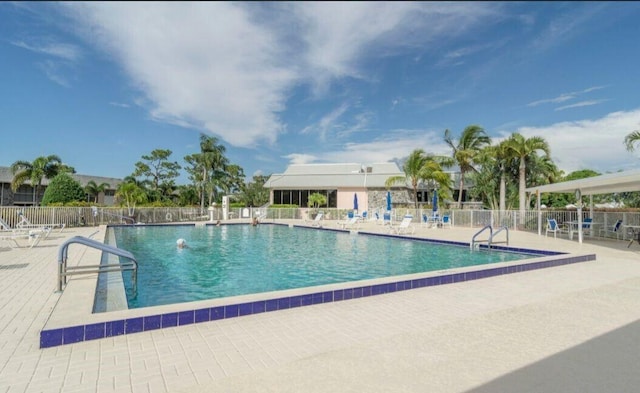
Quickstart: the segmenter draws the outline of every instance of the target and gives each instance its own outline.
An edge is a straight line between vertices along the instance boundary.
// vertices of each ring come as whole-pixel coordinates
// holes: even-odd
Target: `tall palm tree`
[[[450,178],[448,174],[442,171],[442,168],[436,156],[426,154],[423,149],[415,149],[408,157],[403,166],[404,176],[395,176],[389,177],[384,184],[388,188],[396,184],[410,182],[413,192],[415,207],[418,210],[417,195],[418,184],[422,181],[433,181],[438,184],[441,189],[447,194],[450,192]]]
[[[634,131],[625,136],[624,143],[626,147],[627,150],[631,152],[635,150],[635,146],[634,148],[635,143],[639,142],[640,140],[640,130],[636,131]]]
[[[44,178],[50,179],[56,176],[59,172],[62,161],[57,155],[50,155],[37,157],[33,162],[18,160],[11,165],[11,170],[14,176],[11,183],[11,188],[15,193],[20,186],[29,180],[33,188],[33,204],[38,205],[37,196]]]
[[[522,135],[518,133],[513,133],[507,141],[507,147],[517,158],[519,162],[519,201],[520,219],[523,220],[526,208],[526,198],[525,194],[526,182],[526,162],[529,155],[536,153],[540,151],[544,152],[547,157],[550,153],[550,148],[548,143],[544,138],[535,136],[530,138],[526,138]]]
[[[144,190],[135,183],[131,182],[124,182],[119,184],[115,193],[115,197],[119,199],[121,204],[124,202],[128,209],[128,215],[133,216],[135,209],[136,204],[144,202],[147,200],[147,195]]]
[[[204,209],[205,199],[208,195],[208,200],[209,206],[214,200],[216,186],[216,182],[220,183],[225,173],[228,160],[225,156],[226,149],[225,146],[219,143],[216,137],[200,134],[200,153],[192,154],[185,157],[185,161],[191,165],[191,168],[187,169],[191,175],[192,180],[198,188],[200,194],[201,204],[201,208]]]
[[[90,180],[84,188],[85,192],[90,195],[94,197],[94,203],[98,203],[98,197],[101,192],[105,192],[110,186],[111,185],[105,182],[104,182],[98,185],[95,181],[91,180]]]
[[[491,140],[482,127],[475,125],[470,125],[464,129],[460,137],[457,142],[454,141],[449,130],[445,130],[444,141],[453,149],[452,158],[459,167],[460,171],[460,176],[458,202],[458,208],[461,207],[465,173],[476,170],[474,166],[476,162],[478,154],[485,146],[490,145]]]

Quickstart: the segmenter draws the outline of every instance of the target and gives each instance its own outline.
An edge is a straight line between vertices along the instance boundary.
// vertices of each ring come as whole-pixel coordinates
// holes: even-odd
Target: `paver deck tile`
[[[625,242],[589,240],[583,244],[516,231],[511,233],[511,243],[525,248],[554,249],[579,253],[596,252],[597,261],[345,301],[240,317],[44,349],[39,349],[39,334],[61,295],[54,293],[58,245],[73,235],[90,235],[96,228],[71,228],[60,236],[44,240],[38,247],[28,250],[0,249],[0,351],[0,392],[201,392],[220,391],[247,392],[263,391],[292,392],[366,391],[371,392],[407,391],[418,392],[560,391],[633,391],[640,383],[640,377],[628,367],[640,363],[640,355],[628,342],[640,343],[640,253]],[[467,242],[475,231],[456,227],[445,230],[417,229],[416,235]],[[88,252],[81,247],[69,247],[69,263],[78,263]],[[384,230],[366,222],[361,230]]]

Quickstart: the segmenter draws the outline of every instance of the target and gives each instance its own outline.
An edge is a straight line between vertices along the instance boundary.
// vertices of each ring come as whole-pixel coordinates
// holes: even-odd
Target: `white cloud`
[[[520,127],[512,132],[518,132],[528,138],[535,136],[543,137],[550,145],[551,157],[559,168],[567,173],[582,169],[592,169],[602,173],[635,168],[640,167],[640,151],[634,154],[627,152],[623,143],[624,137],[629,133],[640,128],[640,108],[632,111],[611,113],[604,117],[592,120],[582,120],[574,122],[562,122],[543,127]],[[452,153],[450,147],[444,143],[442,131],[416,130],[393,130],[385,136],[363,143],[349,143],[338,149],[318,151],[311,154],[292,154],[288,156],[292,163],[331,162],[360,162],[364,163],[385,162],[404,158],[416,148],[421,148],[431,154],[448,156]],[[500,136],[492,138],[495,144],[512,134],[503,130]]]
[[[308,126],[304,128],[301,132],[301,134],[318,133],[320,141],[325,141],[327,134],[334,130],[338,128],[344,128],[338,121],[342,116],[349,108],[349,104],[343,102],[342,104],[324,116],[316,123]]]
[[[294,154],[290,155],[296,158],[303,155],[306,160],[305,163],[314,162],[358,162],[365,163],[386,162],[407,157],[411,152],[417,148],[422,148],[428,153],[439,155],[450,155],[450,148],[443,142],[443,135],[441,131],[410,130],[394,130],[389,132],[386,136],[380,137],[368,142],[358,143],[348,143],[341,149],[319,151],[314,153],[314,155]]]
[[[58,62],[50,60],[45,60],[37,63],[37,67],[41,69],[50,80],[64,87],[70,87],[70,84],[68,80],[64,75],[64,71],[60,70],[63,66]]]
[[[606,101],[608,100],[602,99],[598,100],[592,100],[584,101],[573,104],[562,106],[555,109],[555,111],[558,111],[573,108],[579,107],[590,106],[598,104]]]
[[[338,78],[376,79],[362,69],[371,56],[389,56],[418,46],[428,49],[428,45],[458,36],[490,20],[496,20],[502,6],[482,3],[364,2],[297,2],[263,3],[224,2],[164,3],[134,3],[68,2],[58,4],[72,16],[82,37],[105,51],[123,68],[135,87],[143,94],[151,115],[157,120],[211,132],[232,145],[250,147],[264,142],[274,143],[285,128],[279,116],[286,108],[287,100],[295,87],[309,85],[316,94],[327,92],[330,85]]]
[[[318,159],[315,155],[305,154],[293,153],[282,157],[289,159],[289,163],[292,164],[304,164],[314,162]]]
[[[567,93],[563,93],[558,96],[553,98],[543,99],[531,102],[526,105],[530,107],[534,107],[542,104],[553,103],[557,104],[565,102],[576,98],[584,94],[605,88],[609,86],[593,86],[580,91],[571,92]],[[594,105],[606,101],[602,99],[600,100],[593,100],[585,101],[575,104],[568,105],[556,108],[555,110],[557,111],[575,107]]]
[[[28,43],[24,41],[14,41],[12,44],[30,51],[51,56],[68,61],[75,62],[81,58],[81,51],[77,46],[70,44],[57,42],[37,43]]]
[[[36,62],[36,66],[43,71],[50,80],[64,87],[70,87],[70,83],[66,75],[69,68],[74,67],[76,63],[80,61],[82,54],[80,48],[75,45],[59,42],[55,42],[51,39],[43,39],[38,42],[14,41],[10,43],[16,46],[47,57],[46,59]]]
[[[515,130],[526,137],[539,136],[545,138],[550,145],[552,158],[559,168],[567,173],[582,169],[592,169],[602,173],[606,172],[640,167],[640,159],[633,154],[626,151],[623,141],[625,136],[640,126],[640,108],[632,111],[611,113],[599,119],[557,123],[544,127],[522,127]]]
[[[123,108],[130,108],[130,105],[125,103],[111,102],[108,104],[110,105]]]
[[[526,105],[532,107],[547,103],[559,103],[567,101],[572,99],[575,98],[575,93],[564,93],[560,95],[560,96],[548,99],[543,99],[532,102]]]

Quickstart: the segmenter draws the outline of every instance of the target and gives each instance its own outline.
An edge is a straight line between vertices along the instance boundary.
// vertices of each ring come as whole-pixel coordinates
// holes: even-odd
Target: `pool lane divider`
[[[81,342],[192,324],[232,318],[261,313],[367,297],[408,290],[462,282],[571,264],[596,260],[596,254],[573,255],[555,252],[499,246],[493,246],[495,250],[516,252],[542,256],[557,257],[549,260],[527,263],[523,260],[517,261],[518,264],[464,272],[455,272],[420,278],[408,279],[385,283],[353,287],[256,301],[137,317],[97,323],[44,330],[40,331],[40,348],[49,348]],[[360,234],[379,236],[392,237],[468,247],[470,243],[447,241],[364,232]],[[337,229],[321,228],[321,230],[334,230],[342,232],[349,232]],[[425,272],[430,275],[434,272]]]

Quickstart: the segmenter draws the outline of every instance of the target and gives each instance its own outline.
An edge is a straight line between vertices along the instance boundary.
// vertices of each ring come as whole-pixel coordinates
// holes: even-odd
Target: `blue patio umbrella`
[[[434,190],[433,195],[432,203],[433,207],[433,211],[434,215],[438,210],[438,195],[437,190]]]
[[[358,209],[358,198],[356,193],[354,193],[353,208],[356,212]]]
[[[387,193],[386,200],[387,204],[386,209],[387,211],[391,211],[391,195],[389,191]]]

